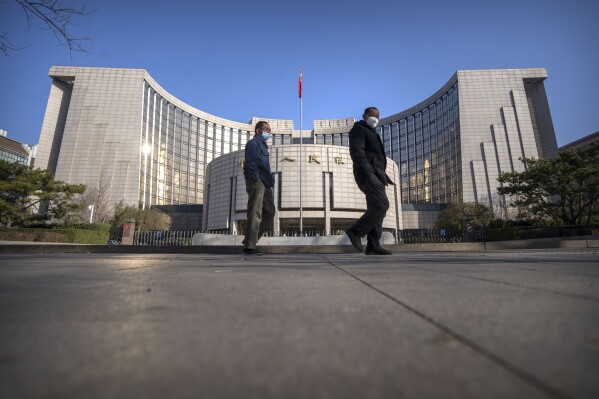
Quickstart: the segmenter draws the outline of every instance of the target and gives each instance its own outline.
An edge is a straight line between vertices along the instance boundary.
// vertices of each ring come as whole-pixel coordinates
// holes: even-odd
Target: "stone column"
[[[333,175],[329,172],[327,173],[323,173],[324,185],[324,200],[325,204],[324,209],[325,231],[325,235],[331,235],[331,222],[330,217],[331,213],[330,204],[331,203],[330,198],[330,189],[331,191],[330,182],[330,177]]]
[[[273,189],[273,198],[275,205],[276,212],[274,217],[273,226],[273,230],[275,234],[280,234],[280,215],[278,206],[279,202],[279,188],[281,175],[281,171],[274,174],[275,183]]]

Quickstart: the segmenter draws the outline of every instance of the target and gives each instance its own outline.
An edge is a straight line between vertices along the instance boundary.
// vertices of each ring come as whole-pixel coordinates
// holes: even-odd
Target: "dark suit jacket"
[[[386,175],[385,171],[387,163],[387,159],[384,152],[384,148],[380,138],[374,129],[367,125],[366,121],[360,120],[354,124],[349,133],[349,141],[350,155],[352,159],[354,176],[358,185],[361,185],[369,174],[374,174],[379,180],[385,184],[394,184],[392,180]]]
[[[260,134],[255,134],[253,138],[246,143],[245,151],[244,176],[253,181],[261,180],[268,189],[274,186],[274,178],[271,172],[269,158],[268,146],[265,139]]]

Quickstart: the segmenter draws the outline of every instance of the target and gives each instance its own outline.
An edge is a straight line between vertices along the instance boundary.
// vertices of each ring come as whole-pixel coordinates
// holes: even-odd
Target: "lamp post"
[[[462,232],[464,239],[465,242],[474,242],[475,240],[474,221],[474,215],[466,214],[465,214],[462,220]]]
[[[91,212],[90,213],[90,220],[89,222],[90,224],[93,223],[93,219],[94,205],[92,204],[88,206],[88,208]]]

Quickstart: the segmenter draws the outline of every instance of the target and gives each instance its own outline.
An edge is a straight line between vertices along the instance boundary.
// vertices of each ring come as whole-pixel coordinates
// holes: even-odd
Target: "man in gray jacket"
[[[350,228],[345,231],[352,244],[358,251],[363,252],[363,247],[361,241],[361,237],[367,236],[367,242],[366,255],[390,255],[391,252],[381,247],[380,242],[383,220],[389,207],[389,202],[385,191],[388,184],[395,184],[385,173],[387,159],[385,155],[382,142],[375,130],[380,118],[379,110],[373,106],[365,109],[362,120],[355,123],[349,133],[349,139],[350,155],[352,159],[354,176],[357,184],[360,189],[366,196],[367,209],[363,216]]]
[[[256,249],[257,242],[274,220],[275,210],[273,191],[274,179],[270,167],[267,141],[270,137],[271,131],[269,124],[265,121],[259,121],[255,126],[255,136],[247,142],[245,149],[244,174],[246,186],[246,190],[248,194],[247,215],[243,254],[248,255],[263,255],[260,251]]]

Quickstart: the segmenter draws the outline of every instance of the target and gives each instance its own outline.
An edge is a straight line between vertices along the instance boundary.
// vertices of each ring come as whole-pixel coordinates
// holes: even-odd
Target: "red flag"
[[[300,71],[298,83],[298,88],[299,98],[302,98],[302,70],[300,67]]]

